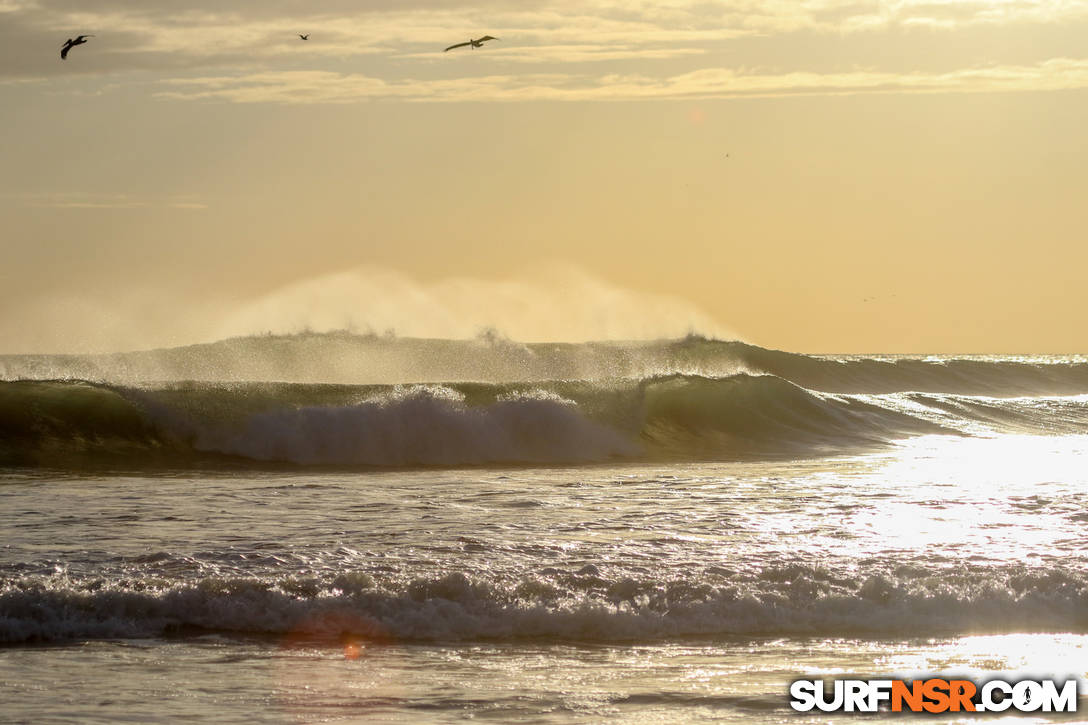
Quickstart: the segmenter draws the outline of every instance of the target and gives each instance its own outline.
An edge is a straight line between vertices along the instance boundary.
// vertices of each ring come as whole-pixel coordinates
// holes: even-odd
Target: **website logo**
[[[830,688],[826,687],[824,681],[800,679],[793,682],[790,688],[790,705],[795,711],[850,712],[870,713],[879,712],[937,713],[988,712],[1077,712],[1077,679],[1071,678],[1063,682],[1047,679],[1010,681],[995,679],[979,684],[971,680],[932,677],[926,679],[904,680],[882,679],[837,679],[828,681]]]

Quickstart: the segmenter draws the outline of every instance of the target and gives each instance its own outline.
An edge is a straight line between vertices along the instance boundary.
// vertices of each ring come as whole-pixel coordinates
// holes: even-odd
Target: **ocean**
[[[805,355],[692,336],[672,341],[522,344],[493,335],[458,342],[335,333],[241,338],[180,348],[108,355],[0,355],[0,720],[8,722],[516,722],[823,722],[857,716],[792,712],[788,689],[795,678],[956,676],[1085,678],[1088,670],[1088,357]]]

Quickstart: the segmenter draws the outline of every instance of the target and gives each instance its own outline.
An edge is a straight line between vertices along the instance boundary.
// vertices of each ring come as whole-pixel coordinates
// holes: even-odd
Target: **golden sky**
[[[0,0],[0,249],[0,352],[107,350],[194,342],[228,334],[347,326],[412,334],[463,336],[489,324],[521,340],[681,334],[690,329],[801,352],[1086,352],[1088,341],[1081,315],[1088,305],[1088,0],[950,2],[901,0],[528,2],[435,0],[327,1]],[[479,49],[442,47],[486,34],[499,37]],[[79,33],[95,35],[60,60],[60,45]]]

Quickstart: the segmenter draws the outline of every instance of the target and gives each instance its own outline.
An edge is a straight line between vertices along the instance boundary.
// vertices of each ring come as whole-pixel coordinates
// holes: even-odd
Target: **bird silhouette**
[[[306,35],[300,34],[297,35],[304,41],[309,39],[309,34],[304,34]]]
[[[498,40],[500,39],[489,35],[486,35],[478,39],[471,39],[466,42],[455,44],[445,48],[444,53],[452,49],[465,46],[470,46],[474,49],[482,46],[485,41],[492,40]]]
[[[95,37],[92,35],[80,35],[73,39],[69,38],[62,48],[60,56],[62,59],[66,59],[67,54],[71,48],[77,45],[83,44],[87,42],[86,38]]]

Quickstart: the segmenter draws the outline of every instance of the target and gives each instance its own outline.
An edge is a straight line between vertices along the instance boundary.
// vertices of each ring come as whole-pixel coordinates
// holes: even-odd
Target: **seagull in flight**
[[[300,34],[298,34],[299,38],[305,41],[309,39],[309,34],[304,34],[306,35]]]
[[[455,48],[466,46],[470,46],[474,49],[482,46],[485,41],[492,40],[498,40],[500,39],[489,35],[486,35],[478,39],[471,39],[466,42],[455,44],[445,48],[444,52],[448,51]]]
[[[65,59],[70,49],[75,46],[86,43],[88,37],[95,37],[92,35],[80,35],[73,39],[69,38],[65,43],[61,51],[60,58]]]

